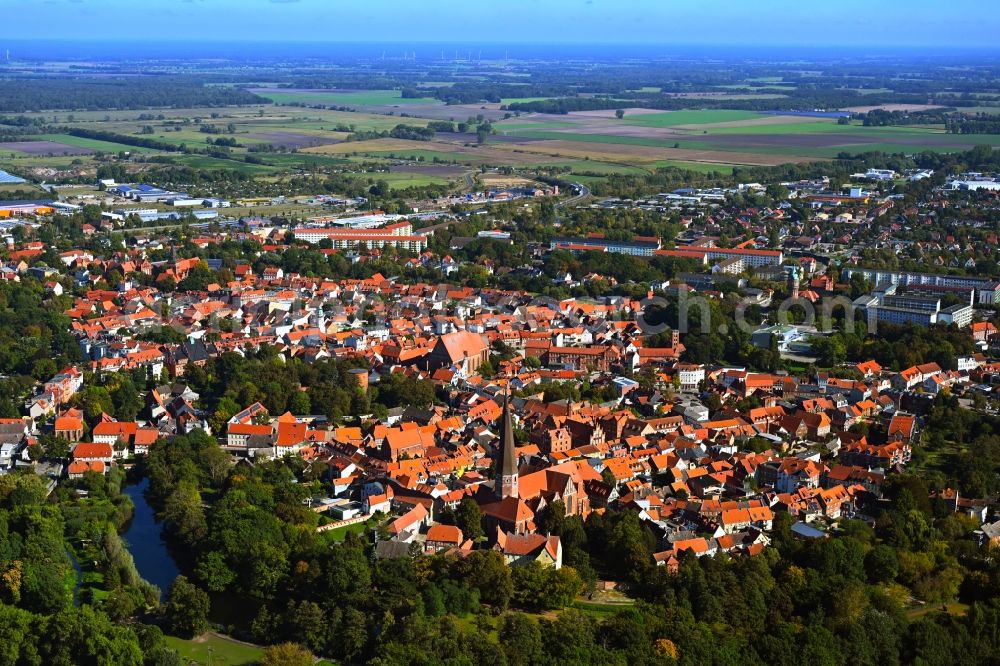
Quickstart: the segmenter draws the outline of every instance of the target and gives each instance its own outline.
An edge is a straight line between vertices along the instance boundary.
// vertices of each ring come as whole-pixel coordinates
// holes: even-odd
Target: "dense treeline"
[[[979,117],[966,118],[951,120],[947,126],[947,132],[957,134],[1000,134],[1000,116],[996,115],[983,115]]]
[[[617,109],[627,105],[664,110],[705,109],[735,109],[764,112],[775,111],[796,111],[816,109],[836,109],[862,105],[894,103],[924,103],[927,98],[916,95],[903,95],[894,93],[866,95],[858,92],[826,89],[822,90],[804,89],[783,96],[751,99],[735,99],[720,97],[683,97],[664,95],[634,95],[623,91],[612,95],[587,97],[561,97],[550,99],[510,103],[506,108],[512,112],[533,113],[564,114],[574,111],[606,110]]]
[[[954,396],[942,394],[935,398],[934,404],[927,417],[921,437],[921,446],[914,451],[914,461],[923,476],[939,486],[950,485],[958,489],[962,496],[975,498],[995,496],[1000,490],[1000,418],[982,412],[963,408]]]
[[[31,200],[41,195],[41,191],[36,189],[23,189],[11,190],[6,190],[0,191],[0,200],[8,201]]]
[[[815,343],[814,352],[819,355],[822,365],[829,367],[848,360],[856,362],[873,359],[886,368],[897,371],[922,363],[936,362],[944,369],[955,369],[957,357],[973,354],[976,348],[968,332],[953,326],[939,325],[931,326],[878,324],[877,335],[868,336],[865,323],[858,318],[853,332],[839,331]]]
[[[166,151],[177,151],[179,147],[175,144],[154,139],[109,131],[74,127],[65,127],[62,131],[67,134],[73,136],[147,148]]]
[[[269,346],[256,353],[248,351],[248,358],[232,352],[213,357],[202,367],[190,367],[185,373],[185,382],[203,396],[204,406],[208,409],[213,429],[221,429],[229,418],[242,409],[260,401],[273,416],[288,412],[324,416],[332,422],[340,422],[347,416],[367,414],[373,412],[384,415],[388,408],[411,406],[426,408],[435,401],[435,389],[430,381],[417,379],[396,373],[373,385],[367,393],[360,390],[349,370],[360,366],[357,362],[326,359],[310,364],[297,359],[281,361],[274,348]]]
[[[80,356],[79,347],[69,330],[70,319],[61,313],[69,307],[70,299],[61,296],[48,302],[42,282],[32,279],[26,279],[19,282],[4,281],[0,286],[0,417],[17,417],[21,415],[20,402],[35,382],[47,380],[67,364],[77,361]],[[45,258],[52,265],[60,265],[59,259],[50,249]]]
[[[200,80],[187,77],[148,76],[112,79],[102,78],[14,78],[0,79],[0,113],[18,113],[47,110],[80,110],[139,109],[165,107],[214,107],[266,103],[263,99],[244,89],[224,86],[206,86]]]
[[[31,472],[0,475],[0,664],[26,665],[112,664],[126,666],[180,666],[179,658],[166,650],[161,630],[135,621],[157,605],[157,590],[140,579],[118,532],[132,515],[132,503],[121,492],[124,473],[113,469],[108,477],[94,473],[81,480],[60,487],[47,502],[45,481]],[[70,551],[83,569],[79,585],[70,556]],[[87,494],[74,493],[74,486]]]
[[[944,124],[954,117],[954,109],[940,109],[924,111],[888,111],[881,109],[874,109],[861,115],[864,126],[898,126],[932,124]]]
[[[378,131],[378,130],[359,131],[349,134],[346,140],[351,141],[361,141],[388,137],[400,139],[405,139],[417,141],[432,141],[435,135],[435,130],[429,127],[423,127],[404,124],[398,124],[391,130]]]

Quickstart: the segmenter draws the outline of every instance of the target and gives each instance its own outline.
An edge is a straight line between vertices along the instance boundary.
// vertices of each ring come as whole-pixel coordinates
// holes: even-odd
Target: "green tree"
[[[208,629],[208,622],[207,618],[210,606],[208,595],[182,575],[177,577],[172,585],[166,602],[163,608],[163,616],[169,631],[175,635],[188,638],[199,635]]]
[[[887,545],[881,544],[876,546],[865,555],[864,566],[869,581],[876,584],[894,581],[899,572],[899,561],[895,549]]]
[[[478,503],[471,498],[464,498],[455,511],[455,517],[456,525],[462,530],[464,537],[475,541],[483,538],[484,534],[482,527],[482,514]]]
[[[453,570],[458,579],[466,582],[473,588],[477,589],[482,600],[500,610],[506,609],[513,594],[513,586],[510,569],[499,552],[491,551],[476,550],[454,563]]]
[[[509,666],[531,666],[540,662],[543,651],[541,632],[537,622],[527,615],[520,613],[509,613],[504,616],[498,631],[499,642],[502,647]]]
[[[294,643],[283,643],[266,648],[260,662],[261,666],[312,666],[313,660],[313,656],[310,651],[303,647]]]
[[[198,560],[196,567],[196,573],[199,579],[210,592],[223,592],[236,581],[236,575],[228,565],[222,553],[212,550],[202,555]]]
[[[201,496],[195,483],[190,481],[184,481],[177,485],[164,504],[163,519],[174,534],[186,545],[195,546],[205,535],[207,531],[207,525],[202,504]]]

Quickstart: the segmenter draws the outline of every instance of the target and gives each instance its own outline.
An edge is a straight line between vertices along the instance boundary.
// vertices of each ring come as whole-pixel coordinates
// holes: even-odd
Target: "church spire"
[[[510,412],[509,399],[509,391],[505,391],[501,421],[500,443],[498,447],[494,481],[495,491],[499,499],[518,496],[518,462],[515,450],[515,444],[512,420]]]

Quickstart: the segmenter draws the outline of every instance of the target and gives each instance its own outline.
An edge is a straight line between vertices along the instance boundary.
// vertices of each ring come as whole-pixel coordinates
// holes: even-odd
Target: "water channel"
[[[147,501],[144,493],[148,486],[148,479],[144,479],[139,483],[125,486],[122,491],[131,498],[134,504],[134,515],[127,529],[122,535],[127,544],[139,574],[142,578],[159,587],[161,594],[161,600],[165,598],[170,586],[179,573],[177,565],[161,535],[162,527],[156,520],[154,511]]]

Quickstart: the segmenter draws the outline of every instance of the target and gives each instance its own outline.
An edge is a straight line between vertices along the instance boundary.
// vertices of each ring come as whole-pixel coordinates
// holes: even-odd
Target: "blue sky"
[[[999,0],[967,0],[954,4],[933,0],[687,0],[504,0],[497,2],[451,0],[0,0],[0,13],[15,18],[18,30],[10,39],[183,40],[382,42],[541,43],[617,43],[677,45],[693,44],[834,45],[877,47],[928,45],[943,47],[994,47],[1000,26]]]

